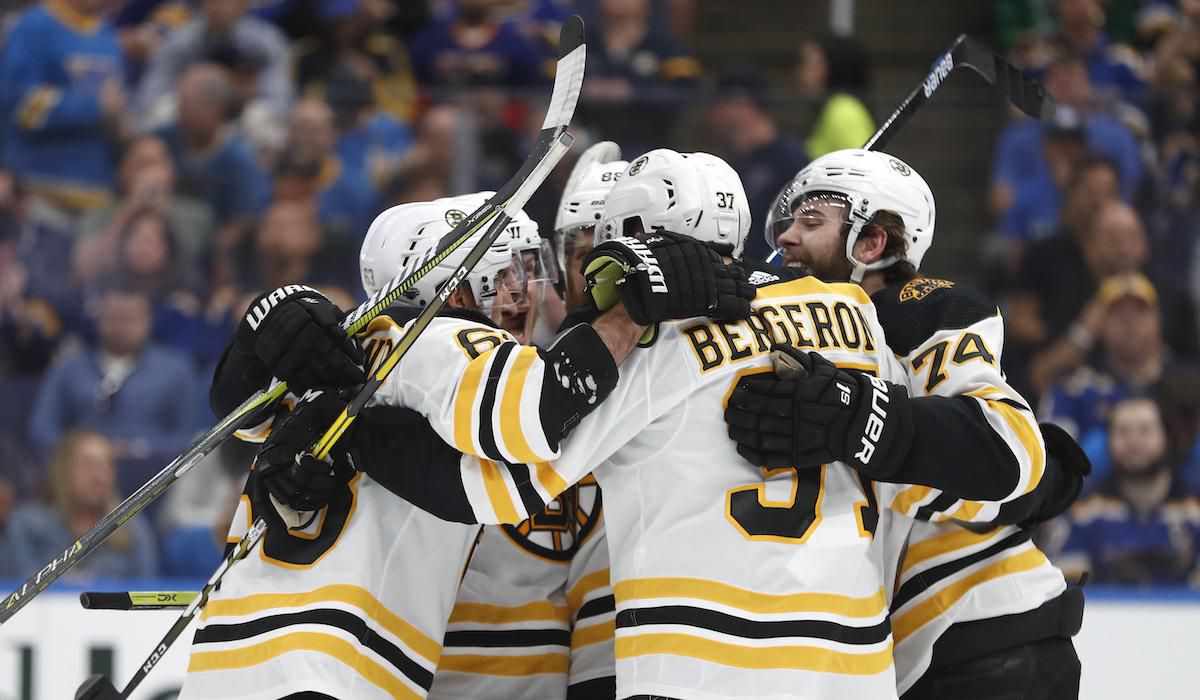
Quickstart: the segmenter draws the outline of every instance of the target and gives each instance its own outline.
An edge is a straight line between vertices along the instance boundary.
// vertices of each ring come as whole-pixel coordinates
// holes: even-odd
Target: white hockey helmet
[[[733,258],[740,258],[750,226],[751,217],[743,186],[737,174],[724,160],[706,153],[682,154],[670,149],[655,149],[635,159],[608,195],[601,224],[596,231],[596,243],[626,234],[630,223],[639,220],[643,230],[663,229],[690,236],[702,241],[729,246]]]
[[[612,141],[601,141],[591,146],[583,152],[573,168],[566,185],[555,220],[555,233],[560,269],[567,270],[567,251],[574,245],[575,237],[585,232],[591,235],[591,229],[599,225],[608,193],[628,166],[628,162],[621,159],[621,148]]]
[[[369,295],[375,293],[402,270],[410,273],[435,254],[440,240],[464,218],[484,203],[494,193],[481,192],[425,202],[409,203],[389,208],[377,216],[369,228],[360,252],[360,273],[365,292]],[[514,240],[530,235],[537,237],[537,225],[522,210],[510,224],[506,235],[500,236],[466,278],[481,312],[490,314],[501,285],[509,292],[504,303],[518,303],[525,292],[525,267],[513,249]],[[476,243],[484,236],[487,226],[483,226],[403,295],[399,303],[421,307],[429,303]]]
[[[850,226],[846,242],[846,255],[852,266],[851,280],[860,282],[865,271],[885,268],[902,259],[918,268],[932,242],[935,220],[935,205],[933,195],[927,183],[915,170],[898,158],[885,153],[860,149],[845,149],[823,155],[809,164],[782,190],[773,203],[764,226],[764,234],[770,246],[776,249],[778,236],[790,226],[795,212],[805,201],[831,195],[846,202]],[[878,213],[883,211],[892,212],[903,220],[908,245],[903,256],[891,256],[869,264],[862,263],[853,257],[853,247],[863,227]]]

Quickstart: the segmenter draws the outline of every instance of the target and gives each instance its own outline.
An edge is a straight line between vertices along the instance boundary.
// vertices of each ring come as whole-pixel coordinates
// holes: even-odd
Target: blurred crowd
[[[742,176],[754,219],[761,220],[779,189],[812,157],[864,143],[885,115],[871,112],[868,55],[851,37],[799,36],[786,73],[750,63],[703,65],[692,51],[699,33],[697,0],[47,0],[5,4],[0,82],[0,577],[27,577],[171,460],[215,420],[206,397],[214,365],[249,300],[265,289],[299,281],[320,288],[345,308],[363,298],[357,267],[358,248],[374,215],[391,205],[498,187],[516,171],[543,119],[561,19],[578,12],[589,25],[587,77],[573,130],[582,144],[613,139],[630,156],[671,141],[681,129],[701,130],[701,147],[724,156]],[[981,227],[993,230],[985,288],[1000,304],[1008,326],[1005,371],[1045,418],[1065,426],[1081,441],[1097,469],[1085,498],[1041,536],[1063,562],[1106,583],[1200,585],[1196,539],[1200,534],[1200,337],[1200,197],[1200,0],[995,0],[997,44],[1020,66],[1040,76],[1061,107],[1051,124],[1013,118],[998,139]],[[81,576],[207,576],[215,565],[253,448],[229,441],[202,468],[76,568]],[[548,236],[566,171],[564,166],[526,207]],[[804,133],[788,133],[776,121],[779,94],[804,105]],[[771,253],[755,224],[745,255],[763,260]]]

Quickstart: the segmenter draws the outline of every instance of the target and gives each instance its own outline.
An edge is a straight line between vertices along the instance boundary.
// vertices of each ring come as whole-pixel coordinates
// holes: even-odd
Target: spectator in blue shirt
[[[781,189],[808,163],[806,149],[799,140],[782,132],[765,105],[766,83],[761,70],[752,66],[744,65],[727,69],[719,79],[717,97],[708,111],[712,135],[722,142],[729,156],[729,163],[739,175],[744,185],[753,222],[765,220],[772,202]],[[771,252],[762,236],[752,235],[746,238],[744,255],[747,259],[763,261]]]
[[[1038,146],[1047,167],[1036,171],[1032,178],[1014,181],[1012,204],[1000,223],[1000,232],[1021,251],[1028,244],[1047,238],[1059,230],[1063,196],[1076,167],[1088,152],[1087,133],[1081,115],[1072,108],[1064,107],[1057,110],[1053,120],[1042,129]]]
[[[228,255],[243,239],[253,219],[264,205],[269,194],[267,181],[245,141],[231,129],[227,121],[234,97],[228,76],[222,68],[208,64],[200,64],[187,69],[177,87],[179,114],[177,123],[158,132],[169,148],[176,170],[176,191],[207,203],[216,215],[219,227],[215,240],[217,255]]]
[[[1080,58],[1067,56],[1056,61],[1045,70],[1045,82],[1048,90],[1057,100],[1060,108],[1070,108],[1081,116],[1089,150],[1108,156],[1118,165],[1121,177],[1121,192],[1126,201],[1131,198],[1141,183],[1142,167],[1140,147],[1134,135],[1114,117],[1092,111],[1093,92],[1086,66]],[[1007,126],[998,142],[992,168],[991,201],[996,213],[1003,217],[1014,203],[1020,186],[1059,189],[1043,146],[1043,137],[1049,127],[1039,121],[1024,120]]]
[[[1162,320],[1157,292],[1149,280],[1140,274],[1130,273],[1109,278],[1101,284],[1092,308],[1084,313],[1099,317],[1099,361],[1082,366],[1051,386],[1042,400],[1039,409],[1042,419],[1059,424],[1076,438],[1092,458],[1095,477],[1090,483],[1096,485],[1107,472],[1104,429],[1112,406],[1128,397],[1154,395],[1158,384],[1171,364],[1169,352],[1162,335]],[[1066,342],[1082,344],[1085,339],[1077,337]],[[1076,330],[1074,335],[1080,336],[1091,331]],[[1084,349],[1077,347],[1076,351],[1082,357]]]
[[[243,92],[263,101],[278,115],[285,115],[290,108],[294,93],[290,70],[290,55],[286,38],[278,28],[259,18],[247,15],[250,0],[201,0],[199,16],[172,32],[150,58],[138,88],[136,104],[144,125],[153,125],[165,109],[164,102],[169,102],[173,85],[181,81],[189,67],[200,62],[217,60],[220,55],[251,69]],[[185,107],[179,104],[178,110],[181,114]]]
[[[122,464],[122,487],[141,484],[143,474],[131,472],[123,467],[146,468],[152,473],[179,454],[188,443],[194,429],[195,379],[191,363],[181,353],[150,343],[152,311],[148,295],[129,287],[112,287],[105,292],[98,303],[97,344],[52,366],[43,380],[32,408],[29,425],[31,441],[46,455],[65,433],[77,428],[93,429],[110,437]]]
[[[1167,439],[1159,407],[1149,398],[1132,398],[1117,403],[1110,412],[1108,450],[1114,470],[1097,492],[1078,501],[1069,512],[1069,534],[1055,562],[1068,578],[1075,578],[1088,570],[1096,583],[1138,586],[1167,585],[1200,587],[1200,571],[1197,567],[1197,542],[1200,537],[1200,502],[1182,488],[1168,458]]]
[[[1058,22],[1062,39],[1070,51],[1080,56],[1085,60],[1089,76],[1094,85],[1136,102],[1141,100],[1147,83],[1137,70],[1140,59],[1132,47],[1111,43],[1104,30],[1105,13],[1100,0],[1057,0]]]
[[[107,0],[50,0],[23,13],[9,33],[0,66],[0,101],[4,116],[4,164],[36,194],[71,212],[103,206],[111,194],[116,163],[116,142],[121,135],[125,102],[122,57],[112,28],[102,19]]]
[[[543,56],[537,46],[514,25],[500,20],[496,13],[495,0],[460,0],[454,17],[433,19],[425,29],[412,38],[409,47],[413,68],[418,81],[422,85],[452,87],[475,86],[524,86],[540,84],[549,80],[543,65]]]
[[[76,431],[65,435],[56,445],[49,467],[50,500],[44,503],[34,502],[19,506],[13,513],[7,528],[5,546],[18,576],[30,576],[94,526],[119,503],[115,447],[103,434],[89,431]],[[151,529],[140,516],[126,523],[71,570],[67,577],[76,579],[149,577],[157,574],[157,545]]]
[[[342,64],[331,70],[325,84],[324,96],[332,111],[336,130],[338,134],[335,146],[336,156],[350,168],[365,173],[373,189],[379,193],[399,166],[400,160],[412,143],[412,133],[406,124],[378,105],[378,90],[374,90],[364,76],[351,64]]]

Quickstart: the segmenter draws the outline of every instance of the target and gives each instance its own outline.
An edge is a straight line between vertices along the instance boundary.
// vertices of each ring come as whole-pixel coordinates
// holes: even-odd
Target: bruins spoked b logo
[[[466,218],[466,214],[462,211],[457,209],[451,209],[446,212],[444,217],[447,224],[452,227],[456,227]]]
[[[912,171],[906,164],[896,159],[890,159],[890,164],[893,169],[904,176],[910,175]]]
[[[634,176],[641,172],[648,163],[648,156],[641,156],[633,162],[629,170],[629,175]]]
[[[570,559],[583,541],[591,534],[601,516],[601,494],[594,478],[590,475],[578,484],[570,487],[541,512],[515,526],[503,525],[503,532],[519,546],[533,555],[554,561],[564,561]]]

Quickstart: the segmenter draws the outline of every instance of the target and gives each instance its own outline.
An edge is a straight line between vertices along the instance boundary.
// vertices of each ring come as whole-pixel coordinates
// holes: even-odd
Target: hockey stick
[[[1056,107],[1053,97],[1049,95],[1041,82],[1025,73],[979,41],[965,34],[960,34],[944,54],[935,61],[929,74],[917,84],[862,147],[866,150],[881,150],[901,128],[937,90],[955,70],[963,66],[975,72],[1025,114],[1036,119],[1045,120],[1053,117]],[[781,254],[777,248],[765,260],[772,264]]]
[[[863,146],[867,150],[879,150],[885,147],[895,134],[955,70],[963,66],[975,72],[1025,114],[1036,119],[1048,119],[1054,115],[1055,102],[1040,82],[1026,74],[977,40],[963,34],[958,36],[946,53],[936,60],[930,72],[907,96]]]
[[[560,37],[560,57],[550,103],[542,131],[521,169],[492,197],[439,241],[438,253],[425,261],[415,270],[403,269],[377,293],[346,316],[342,324],[349,336],[355,335],[446,258],[498,215],[503,207],[546,160],[571,119],[580,92],[584,64],[583,25],[579,17],[571,17],[564,23]],[[283,396],[288,388],[281,381],[267,391],[257,392],[190,445],[184,452],[29,579],[0,604],[0,626],[12,617],[32,599],[101,544],[127,521],[147,507],[188,471],[261,411]]]
[[[208,597],[231,567],[245,557],[266,532],[266,522],[260,518],[251,527],[247,534],[225,558],[201,590],[189,604],[150,655],[122,690],[118,692],[110,679],[102,675],[92,675],[76,690],[75,700],[122,700],[127,698],[157,664],[194,618],[199,610],[207,603]]]
[[[109,592],[89,591],[80,593],[80,604],[84,609],[95,610],[147,610],[180,609],[187,607],[200,593],[193,591],[133,591]]]
[[[552,157],[541,163],[546,166],[541,172],[535,172],[516,194],[505,205],[488,230],[446,282],[440,292],[416,317],[394,348],[312,449],[312,455],[319,459],[324,459],[337,441],[356,418],[367,402],[384,382],[423,331],[446,304],[458,285],[485,254],[545,177],[553,166],[569,149],[574,138],[563,132],[551,150]]]
[[[399,342],[313,447],[312,455],[323,460],[337,441],[356,419],[359,413],[424,330],[445,305],[456,288],[483,256],[569,148],[574,138],[564,131],[574,111],[583,80],[585,49],[582,21],[576,15],[564,23],[560,36],[560,64],[555,79],[554,99],[537,140],[550,139],[549,152],[501,209],[488,230],[444,284],[441,290],[413,321]],[[564,72],[564,65],[572,55],[578,56],[579,61]],[[559,92],[560,83],[570,88]]]

